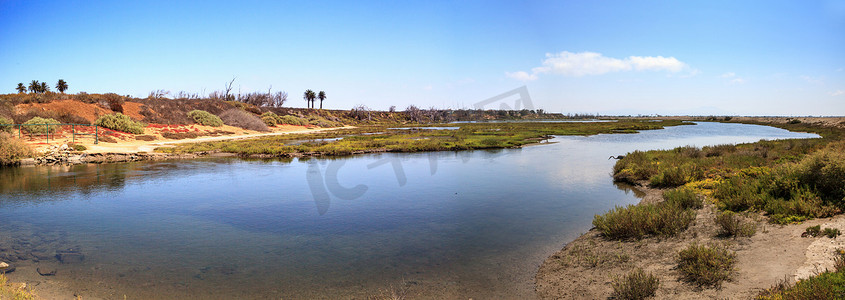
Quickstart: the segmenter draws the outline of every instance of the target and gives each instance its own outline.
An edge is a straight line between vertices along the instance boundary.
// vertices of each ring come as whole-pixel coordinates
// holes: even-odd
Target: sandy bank
[[[827,238],[802,238],[801,235],[808,226],[819,225],[845,230],[845,215],[807,221],[801,224],[783,226],[768,224],[761,215],[751,215],[759,227],[753,237],[731,238],[717,237],[718,227],[714,220],[716,209],[713,203],[706,200],[704,208],[698,210],[695,222],[688,230],[675,237],[664,238],[652,237],[636,241],[619,241],[604,239],[595,228],[568,244],[562,249],[545,260],[535,277],[538,296],[542,299],[605,299],[612,294],[611,282],[614,276],[621,276],[636,268],[641,268],[660,277],[660,286],[656,293],[657,299],[749,299],[785,278],[792,280],[807,277],[832,266],[833,249],[845,246],[845,240],[835,240]],[[692,242],[724,244],[737,254],[737,271],[732,281],[723,283],[721,289],[701,287],[681,281],[676,261],[677,253]],[[662,201],[661,190],[639,187],[647,194],[640,204]]]

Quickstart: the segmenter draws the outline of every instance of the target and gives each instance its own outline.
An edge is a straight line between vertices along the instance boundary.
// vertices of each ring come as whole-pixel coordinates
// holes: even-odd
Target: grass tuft
[[[654,296],[659,286],[659,279],[654,274],[645,272],[641,269],[638,268],[625,276],[614,278],[611,284],[614,290],[612,296],[617,299],[629,299],[633,300],[638,299],[646,299]]]
[[[756,223],[744,221],[742,217],[735,213],[730,211],[726,211],[716,216],[715,221],[720,228],[719,235],[725,237],[752,237],[756,232]]]
[[[678,259],[678,268],[681,272],[684,280],[700,285],[713,286],[719,286],[723,281],[730,280],[733,274],[736,255],[724,247],[716,245],[701,245],[694,243],[679,252]]]

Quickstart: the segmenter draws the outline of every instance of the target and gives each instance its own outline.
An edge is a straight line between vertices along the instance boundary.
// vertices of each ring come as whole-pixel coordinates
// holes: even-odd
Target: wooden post
[[[98,127],[99,126],[95,125],[95,140],[94,144],[98,144]]]

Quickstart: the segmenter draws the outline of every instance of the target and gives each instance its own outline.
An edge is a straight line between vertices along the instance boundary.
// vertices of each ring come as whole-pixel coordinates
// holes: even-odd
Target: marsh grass
[[[726,211],[719,214],[715,217],[715,221],[719,228],[720,229],[718,235],[724,237],[752,237],[756,232],[757,227],[755,223],[749,221],[745,221],[740,215],[730,211]]]
[[[632,205],[624,207],[617,207],[602,215],[595,215],[593,224],[606,238],[615,239],[640,239],[650,235],[663,236],[670,236],[675,235],[687,229],[695,219],[696,213],[693,209],[684,208],[675,204],[663,202],[656,204]]]
[[[656,275],[648,273],[639,268],[622,277],[618,277],[614,278],[611,284],[613,288],[613,292],[612,297],[619,299],[629,299],[633,300],[644,299],[654,297],[660,282]]]
[[[720,145],[701,148],[683,147],[667,150],[629,153],[614,166],[613,175],[615,181],[633,183],[648,182],[651,187],[666,188],[683,186],[694,189],[703,194],[712,195],[720,209],[736,212],[751,211],[765,211],[771,223],[782,224],[801,222],[808,219],[833,216],[845,210],[845,141],[841,140],[844,131],[840,129],[815,127],[805,124],[781,124],[777,127],[795,130],[820,133],[823,139],[798,139],[767,141],[737,145]]]
[[[410,126],[420,129],[414,130],[388,130],[397,124],[365,126],[353,129],[343,129],[311,135],[285,136],[277,136],[254,139],[179,145],[173,148],[162,148],[157,151],[166,152],[187,153],[209,151],[218,151],[236,153],[244,156],[255,155],[280,156],[307,155],[345,155],[369,152],[398,152],[445,151],[518,147],[557,135],[586,135],[604,133],[613,133],[616,129],[639,130],[648,130],[683,124],[678,121],[654,122],[645,122],[628,120],[617,122],[576,123],[535,123],[529,122],[507,123],[469,123],[448,125],[460,127],[456,130],[435,130],[427,129],[423,126]],[[288,145],[284,143],[294,140],[322,139],[344,137],[340,141],[307,143],[295,145]],[[308,120],[309,124],[318,124],[324,120],[315,119]]]
[[[694,243],[679,252],[678,257],[678,269],[681,271],[682,277],[685,281],[695,283],[701,286],[720,286],[723,281],[730,280],[735,270],[734,267],[736,254],[724,247],[712,244],[708,245],[701,245]]]

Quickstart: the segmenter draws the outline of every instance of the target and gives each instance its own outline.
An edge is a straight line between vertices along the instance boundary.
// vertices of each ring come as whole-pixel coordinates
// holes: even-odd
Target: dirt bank
[[[801,235],[808,226],[819,225],[845,230],[845,216],[841,215],[831,218],[811,220],[800,224],[783,226],[767,224],[764,217],[757,215],[750,216],[758,225],[757,233],[753,237],[733,238],[717,237],[718,228],[714,221],[716,209],[714,204],[706,200],[704,208],[698,210],[695,222],[689,229],[676,237],[664,238],[652,237],[637,241],[615,241],[606,239],[594,228],[545,260],[535,277],[537,294],[542,299],[605,299],[612,294],[611,282],[614,276],[621,276],[636,268],[641,268],[658,276],[661,282],[656,294],[658,299],[748,299],[781,280],[788,279],[805,278],[832,266],[832,250],[845,245],[845,240],[834,240],[827,238],[802,238]],[[721,289],[702,287],[681,281],[676,261],[677,253],[683,248],[696,241],[700,243],[712,242],[725,245],[737,254],[736,264],[737,270],[732,281],[723,283]],[[662,191],[640,187],[647,193],[641,204],[662,200]]]

